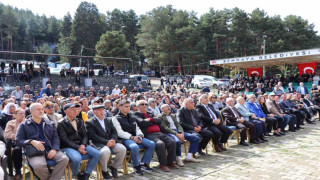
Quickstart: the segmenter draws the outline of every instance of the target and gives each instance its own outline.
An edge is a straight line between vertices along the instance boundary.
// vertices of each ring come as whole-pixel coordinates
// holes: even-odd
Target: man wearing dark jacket
[[[111,118],[107,118],[104,109],[104,105],[96,105],[92,107],[94,116],[87,121],[86,120],[86,125],[90,142],[93,147],[97,148],[101,152],[100,163],[102,167],[102,174],[105,179],[112,179],[108,172],[108,162],[112,151],[116,156],[114,161],[110,167],[109,167],[114,178],[118,177],[117,173],[117,169],[122,168],[122,163],[126,153],[126,148],[120,143],[118,143],[118,137],[117,132],[115,128],[112,123]]]
[[[256,97],[257,97],[264,94],[265,93],[265,89],[261,87],[261,84],[259,83],[257,83],[257,87],[254,89],[254,93]]]
[[[201,139],[197,136],[186,132],[185,133],[182,127],[177,120],[176,116],[175,114],[171,114],[171,110],[170,105],[164,103],[161,107],[162,113],[158,115],[159,116],[157,117],[161,119],[161,123],[160,128],[162,132],[168,134],[168,136],[175,140],[177,145],[176,147],[176,151],[177,157],[176,156],[177,164],[180,166],[184,166],[184,163],[182,162],[181,155],[181,142],[183,142],[186,140],[190,142],[190,147],[185,159],[186,162],[200,162],[194,158],[193,159],[193,155],[197,152],[200,140]]]
[[[118,137],[122,139],[122,142],[131,153],[132,162],[136,175],[143,175],[143,170],[152,173],[153,169],[149,167],[150,161],[151,161],[153,152],[155,148],[155,143],[149,139],[145,138],[142,132],[137,124],[136,119],[130,113],[130,102],[126,100],[119,101],[119,110],[120,110],[118,114],[112,118],[113,124],[117,131]],[[141,147],[145,149],[141,162],[139,162],[139,151]]]
[[[213,138],[213,134],[210,130],[204,129],[203,123],[199,117],[197,112],[195,109],[194,102],[192,98],[188,98],[183,101],[183,107],[177,111],[177,119],[180,123],[183,128],[185,132],[196,135],[202,139],[199,144],[198,151],[199,155],[205,155],[205,153],[201,150],[205,149],[211,138]]]
[[[154,117],[152,113],[148,112],[147,113],[147,109],[148,103],[144,100],[138,100],[137,103],[138,111],[134,113],[134,117],[135,117],[139,127],[140,127],[142,131],[145,135],[145,137],[155,142],[156,144],[156,151],[157,155],[160,165],[161,170],[162,170],[167,172],[171,170],[168,167],[168,166],[176,169],[180,168],[174,163],[176,160],[176,145],[175,141],[166,135],[161,132],[160,129],[159,125],[161,124],[161,120],[158,118]],[[166,156],[166,148],[167,150],[167,159]]]
[[[199,97],[200,104],[197,105],[196,108],[198,112],[199,116],[203,123],[205,128],[209,130],[213,133],[213,138],[212,138],[214,146],[216,152],[219,152],[226,151],[226,148],[223,147],[223,144],[227,142],[229,138],[229,137],[232,133],[232,130],[222,124],[220,117],[220,113],[216,111],[213,107],[209,102],[208,95],[205,94]]]
[[[249,128],[250,136],[251,138],[256,139],[256,126],[252,123],[248,121],[245,121],[243,117],[240,113],[234,106],[234,99],[232,98],[227,98],[226,101],[227,106],[221,111],[223,115],[227,125],[230,126],[235,126],[238,130],[239,128],[241,138],[240,143],[240,145],[246,146],[250,146],[245,141],[247,138],[246,128]]]
[[[40,151],[46,151],[46,159],[45,155],[39,156],[28,157],[28,162],[33,169],[36,175],[41,179],[50,179],[57,180],[62,179],[63,174],[66,167],[69,161],[68,157],[64,153],[60,151],[59,143],[59,139],[55,125],[52,121],[41,118],[44,114],[43,106],[39,103],[35,103],[30,106],[31,117],[20,124],[17,131],[16,138],[16,143],[18,147],[23,147],[26,153],[26,146],[32,146]],[[49,172],[47,165],[47,159],[51,160],[55,161],[56,164],[51,174]]]
[[[76,105],[72,103],[67,103],[63,109],[66,114],[66,116],[58,122],[58,128],[57,128],[60,140],[60,146],[69,158],[71,162],[71,167],[73,176],[78,176],[78,179],[83,180],[88,180],[92,171],[96,166],[99,160],[101,155],[100,151],[89,145],[88,145],[88,139],[87,132],[84,125],[83,121],[76,119]],[[90,159],[85,170],[84,175],[79,173],[80,164],[83,159]]]

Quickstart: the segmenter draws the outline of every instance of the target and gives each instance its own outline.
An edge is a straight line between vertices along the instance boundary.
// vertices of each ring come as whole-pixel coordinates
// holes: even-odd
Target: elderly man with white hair
[[[113,90],[112,89],[112,94],[116,94],[119,95],[121,91],[118,85],[117,84]]]
[[[20,90],[20,86],[16,86],[15,90],[11,92],[11,96],[15,96],[16,100],[17,101],[18,101],[22,100],[23,96],[23,91]]]
[[[242,97],[238,97],[237,99],[237,103],[235,106],[235,107],[240,113],[244,118],[245,120],[255,124],[256,128],[256,132],[257,136],[256,138],[252,137],[251,136],[250,143],[257,144],[258,144],[266,142],[268,141],[264,139],[264,135],[266,132],[265,119],[259,119],[256,114],[250,112],[247,106],[245,106],[245,99]]]
[[[160,128],[162,132],[167,134],[170,137],[175,140],[176,144],[176,156],[177,164],[180,166],[184,166],[184,165],[181,158],[181,143],[185,140],[189,141],[190,142],[190,146],[189,150],[185,159],[185,161],[192,162],[198,162],[198,160],[194,159],[193,156],[197,151],[199,145],[200,139],[198,136],[185,132],[184,131],[182,127],[177,120],[176,116],[175,114],[171,114],[171,109],[170,105],[164,103],[161,107],[162,113],[158,116],[161,120]]]
[[[305,87],[303,82],[300,82],[300,86],[297,87],[297,92],[300,93],[302,98],[305,98],[303,97],[307,94],[309,94],[307,87]]]
[[[38,103],[35,103],[30,106],[31,117],[26,120],[19,125],[16,136],[16,142],[18,147],[23,147],[26,154],[28,160],[28,164],[33,167],[35,174],[41,179],[62,179],[63,173],[64,175],[64,170],[68,164],[69,158],[62,152],[61,152],[59,144],[60,144],[59,137],[54,122],[43,118],[44,112],[42,104]],[[52,162],[53,160],[56,164],[53,169],[50,175],[49,170],[47,164],[53,164]],[[32,153],[37,151],[44,153],[38,154]]]
[[[229,137],[232,133],[232,130],[222,124],[220,116],[220,112],[214,109],[214,108],[210,103],[209,105],[209,100],[208,95],[204,94],[199,97],[200,104],[197,105],[196,108],[199,114],[199,116],[203,123],[205,128],[209,130],[213,133],[213,137],[212,140],[214,144],[215,151],[218,152],[226,151],[226,148],[223,147],[223,144],[225,144],[229,138]]]
[[[138,111],[134,113],[134,118],[136,118],[137,123],[141,130],[145,136],[147,138],[155,142],[156,144],[156,151],[157,155],[160,165],[160,169],[166,172],[170,171],[169,167],[168,166],[174,169],[178,169],[180,167],[175,164],[176,158],[176,144],[174,140],[166,135],[167,134],[162,133],[159,126],[161,124],[161,120],[153,115],[153,114],[147,111],[147,107],[148,105],[146,101],[144,100],[139,100],[136,104],[138,108]],[[166,150],[167,152],[167,157],[166,154]]]
[[[202,121],[198,115],[197,111],[195,110],[195,106],[194,101],[192,98],[188,98],[183,101],[183,103],[182,108],[178,110],[177,115],[177,119],[180,123],[184,130],[184,131],[202,138],[202,139],[199,144],[198,151],[199,155],[205,155],[205,153],[201,150],[205,149],[211,138],[213,138],[213,134],[210,130],[204,129],[204,126]]]
[[[234,99],[232,98],[227,98],[226,101],[227,106],[221,111],[224,117],[224,119],[226,122],[227,126],[234,126],[238,129],[240,129],[240,134],[241,138],[240,145],[247,146],[249,146],[249,144],[244,141],[247,139],[246,128],[249,128],[250,136],[251,138],[256,139],[256,128],[254,124],[248,121],[245,121],[245,120],[238,110],[234,107]]]

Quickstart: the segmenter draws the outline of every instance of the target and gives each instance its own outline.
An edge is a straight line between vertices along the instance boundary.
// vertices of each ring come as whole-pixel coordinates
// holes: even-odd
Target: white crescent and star
[[[307,70],[311,70],[313,74],[315,72],[313,68],[311,67],[305,67],[303,70],[303,71],[305,74]]]

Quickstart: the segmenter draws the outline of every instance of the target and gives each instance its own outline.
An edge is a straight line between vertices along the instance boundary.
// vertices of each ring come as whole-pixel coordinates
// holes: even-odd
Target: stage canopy
[[[268,54],[252,56],[222,59],[214,60],[210,60],[210,65],[214,65],[232,69],[252,68],[266,66],[271,66],[287,64],[294,64],[312,62],[320,62],[320,48],[315,49],[300,50],[296,51],[284,52]]]

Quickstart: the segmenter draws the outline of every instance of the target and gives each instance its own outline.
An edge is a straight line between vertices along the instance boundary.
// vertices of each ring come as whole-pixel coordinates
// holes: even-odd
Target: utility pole
[[[133,60],[131,58],[131,62],[132,68],[131,74],[134,74],[133,64]]]
[[[263,43],[263,54],[265,54],[266,42],[266,40],[264,40]]]
[[[87,75],[89,79],[89,59],[87,59]]]
[[[265,38],[263,41],[263,56],[265,54],[266,42]],[[265,66],[263,66],[263,76],[265,76]]]
[[[85,45],[81,45],[81,53],[80,53],[82,57],[84,46]],[[79,67],[81,67],[82,63],[82,58],[81,56],[80,61]]]

